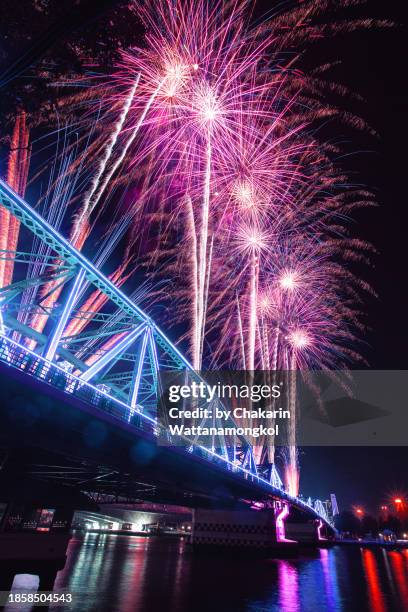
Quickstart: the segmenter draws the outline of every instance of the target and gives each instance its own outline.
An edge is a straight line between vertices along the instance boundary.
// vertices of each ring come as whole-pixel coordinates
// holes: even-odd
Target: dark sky
[[[334,97],[331,102],[346,110],[362,117],[377,133],[377,137],[348,128],[340,123],[329,123],[323,131],[323,136],[341,142],[347,156],[339,161],[347,171],[351,171],[352,182],[363,185],[375,193],[379,206],[375,209],[365,209],[353,215],[351,225],[353,233],[373,244],[379,254],[373,258],[373,267],[358,270],[363,278],[368,280],[378,295],[378,299],[368,300],[363,308],[368,328],[361,351],[372,369],[408,369],[408,354],[406,349],[405,318],[408,301],[408,275],[406,249],[406,228],[404,220],[407,203],[406,174],[408,131],[407,112],[408,108],[407,71],[407,23],[408,8],[403,0],[367,0],[362,6],[333,13],[337,22],[353,18],[385,20],[395,23],[393,28],[360,28],[352,33],[343,33],[309,47],[304,62],[305,69],[340,60],[327,74],[328,80],[343,84],[364,98],[362,103],[349,98]],[[269,0],[258,0],[259,13],[270,10],[274,3]],[[290,2],[281,4],[290,6]]]
[[[369,13],[389,18],[404,25],[390,30],[363,32],[348,38],[344,56],[344,76],[355,90],[362,94],[367,100],[364,116],[379,134],[378,140],[366,140],[361,144],[372,148],[373,153],[358,155],[357,162],[363,182],[377,191],[379,207],[375,210],[365,211],[359,215],[358,233],[372,243],[379,252],[374,261],[375,267],[368,276],[379,297],[369,304],[368,320],[371,331],[368,335],[367,358],[372,369],[408,369],[408,356],[406,348],[406,312],[408,301],[408,278],[405,223],[407,202],[406,185],[406,149],[408,132],[407,117],[408,103],[407,76],[407,36],[405,3],[398,0],[386,2],[370,0],[367,7],[373,6]]]
[[[400,0],[369,0],[363,13],[376,17],[384,17],[406,25],[387,30],[363,31],[331,42],[327,51],[343,60],[337,71],[338,79],[366,98],[365,104],[350,107],[360,112],[378,133],[378,140],[354,132],[350,149],[359,152],[350,161],[358,179],[376,192],[379,205],[376,209],[362,211],[357,217],[355,231],[375,246],[378,251],[373,269],[364,271],[365,278],[369,280],[378,294],[378,299],[370,300],[366,307],[367,321],[370,328],[366,335],[367,345],[362,349],[372,369],[408,369],[407,332],[408,282],[407,183],[408,104],[407,87],[407,52],[406,3]],[[374,511],[383,500],[397,491],[408,492],[408,447],[402,448],[305,448],[301,457],[301,488],[323,498],[329,489],[337,493],[339,504],[343,509],[353,503],[359,503]]]

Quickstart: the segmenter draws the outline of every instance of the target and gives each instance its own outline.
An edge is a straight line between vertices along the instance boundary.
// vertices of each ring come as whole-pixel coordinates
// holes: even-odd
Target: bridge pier
[[[284,526],[284,518],[287,514],[286,505],[275,508],[259,510],[240,510],[194,509],[193,516],[191,543],[194,549],[220,549],[227,550],[244,549],[245,551],[258,553],[269,556],[284,556],[296,554],[297,548],[297,543],[286,538]]]
[[[330,545],[331,541],[328,536],[327,529],[323,522],[324,521],[317,519],[306,520],[293,522],[289,520],[286,524],[286,531],[287,537],[296,540],[299,544],[300,547],[327,547]]]

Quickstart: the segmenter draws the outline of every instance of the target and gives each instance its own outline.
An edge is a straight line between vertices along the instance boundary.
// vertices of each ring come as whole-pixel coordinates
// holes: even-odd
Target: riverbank
[[[335,540],[334,542],[336,545],[345,546],[363,547],[376,548],[384,548],[393,550],[408,549],[408,540],[399,540],[391,542],[378,540]]]

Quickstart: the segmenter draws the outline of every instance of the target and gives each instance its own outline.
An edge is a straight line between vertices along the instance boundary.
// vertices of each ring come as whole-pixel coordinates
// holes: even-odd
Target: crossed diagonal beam
[[[139,389],[143,368],[144,361],[146,352],[147,342],[150,335],[150,331],[146,330],[144,334],[138,360],[135,367],[132,381],[130,403],[131,411],[130,416],[136,408]]]
[[[86,382],[91,379],[113,360],[117,357],[131,345],[146,329],[146,325],[142,323],[117,342],[112,348],[103,355],[84,372],[79,377]]]
[[[72,288],[53,334],[49,338],[45,346],[44,353],[45,359],[52,361],[55,355],[64,330],[72,311],[74,305],[78,296],[83,281],[85,277],[85,270],[81,269],[76,278]]]

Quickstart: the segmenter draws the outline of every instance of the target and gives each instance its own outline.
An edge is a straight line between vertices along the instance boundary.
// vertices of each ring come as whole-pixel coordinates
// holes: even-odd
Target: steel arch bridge
[[[20,228],[20,245],[30,245],[26,251],[0,251],[0,258],[13,264],[12,282],[0,289],[0,361],[47,385],[51,385],[133,426],[155,439],[163,433],[157,419],[157,398],[160,391],[160,371],[188,370],[190,376],[198,376],[189,363],[153,320],[78,251],[23,199],[0,179],[0,203],[15,217]],[[285,501],[317,519],[330,523],[325,506],[321,501],[289,496],[274,465],[263,471],[256,465],[252,448],[247,440],[242,437],[234,440],[219,439],[216,448],[206,448],[192,440],[185,450],[187,461],[189,454],[250,482],[254,489],[260,489],[273,499]],[[40,318],[43,324],[41,333],[34,325]]]

